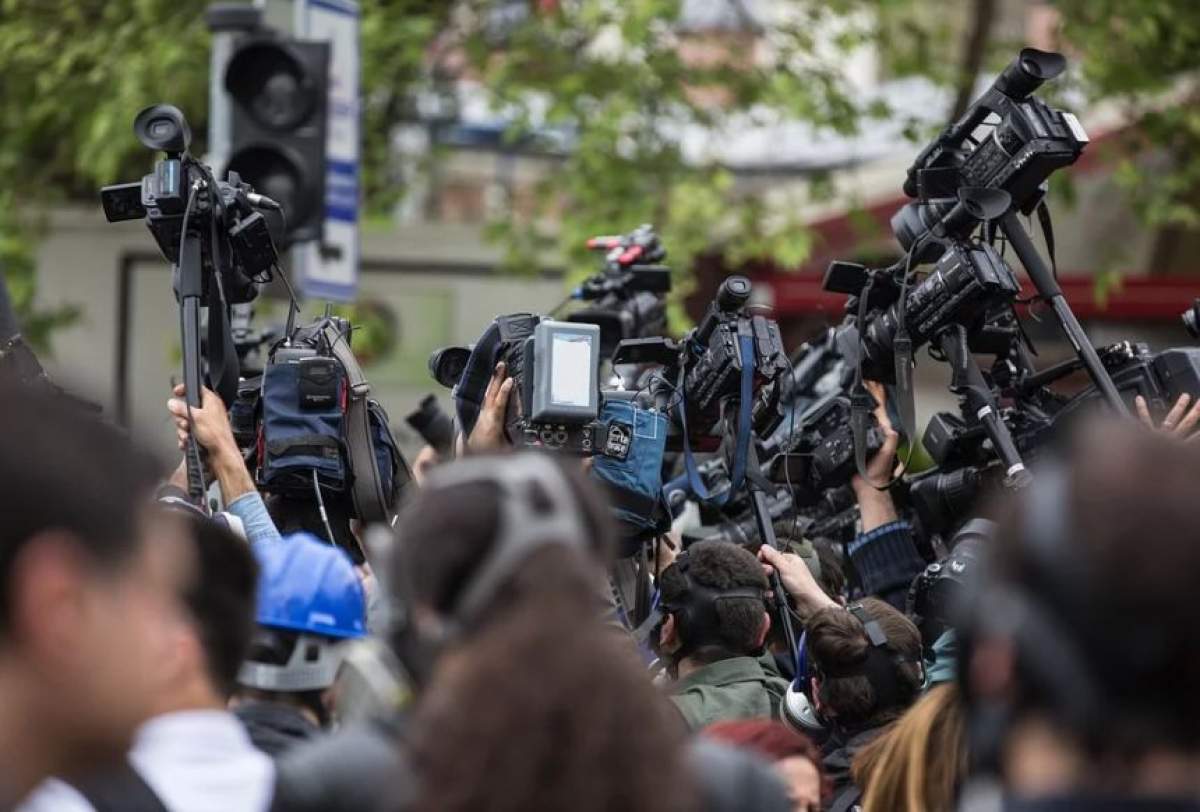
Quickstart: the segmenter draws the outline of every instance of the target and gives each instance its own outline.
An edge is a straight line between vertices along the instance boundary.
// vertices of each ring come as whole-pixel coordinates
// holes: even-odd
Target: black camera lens
[[[406,417],[406,421],[420,436],[442,456],[449,457],[452,453],[454,441],[454,423],[448,414],[440,408],[436,398],[433,394],[429,394],[420,402],[419,407]]]
[[[134,123],[134,133],[141,143],[152,150],[159,150],[170,153],[182,153],[190,146],[191,132],[183,113],[176,107],[166,104],[159,104],[144,108],[136,117]]]
[[[729,276],[721,285],[716,296],[718,307],[726,313],[740,309],[749,300],[751,289],[751,281],[742,275]]]
[[[470,357],[470,349],[466,347],[446,347],[434,351],[429,358],[428,367],[431,374],[438,383],[448,388],[456,386],[461,378]]]
[[[1189,334],[1195,339],[1200,340],[1200,297],[1193,302],[1191,306],[1181,314],[1181,319]]]

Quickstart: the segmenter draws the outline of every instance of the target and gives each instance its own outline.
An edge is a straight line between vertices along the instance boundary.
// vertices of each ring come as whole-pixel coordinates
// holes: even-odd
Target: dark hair
[[[779,721],[767,719],[725,720],[708,726],[701,731],[703,736],[719,740],[753,752],[773,762],[795,757],[801,757],[811,762],[817,771],[822,797],[827,799],[832,789],[831,782],[824,772],[823,759],[820,749],[808,738]]]
[[[907,617],[885,602],[873,597],[860,602],[867,615],[877,622],[887,638],[887,651],[903,660],[895,669],[898,686],[898,702],[881,708],[868,676],[826,676],[819,679],[819,701],[835,714],[839,724],[848,727],[863,725],[877,726],[897,718],[916,696],[922,686],[921,656],[922,648],[919,631]],[[862,622],[848,608],[828,607],[815,613],[807,624],[807,650],[816,671],[836,674],[866,661],[872,645]]]
[[[360,544],[353,532],[351,525],[353,511],[346,497],[323,490],[323,499],[329,524],[327,531],[315,495],[307,497],[272,494],[267,496],[265,503],[272,520],[281,534],[286,535],[297,532],[308,533],[323,541],[331,541],[346,552],[357,566],[365,562]],[[332,540],[328,537],[331,530],[333,536]]]
[[[678,563],[667,568],[659,579],[662,603],[669,606],[686,599],[689,578],[702,586],[717,590],[744,588],[767,590],[768,582],[761,565],[753,554],[738,545],[724,541],[699,541],[689,546],[686,578]],[[697,634],[694,629],[683,630],[677,625],[683,647],[676,655],[677,661],[682,655],[704,663],[757,653],[761,647],[761,637],[765,604],[762,599],[731,597],[715,604],[716,627],[699,639],[688,639],[688,633]]]
[[[429,788],[416,809],[443,812],[478,810],[570,809],[574,812],[604,812],[615,809],[633,812],[681,812],[695,808],[693,784],[685,761],[687,734],[677,710],[653,686],[627,640],[616,631],[603,627],[579,579],[591,567],[577,549],[547,548],[533,554],[484,629],[444,659],[421,698],[410,729],[414,760],[423,786]],[[463,753],[471,754],[471,769],[464,769]]]
[[[393,557],[394,570],[392,583],[410,583],[413,601],[443,614],[452,612],[480,561],[489,554],[495,542],[500,513],[496,485],[483,481],[445,487],[422,489],[396,520],[400,536],[399,554]],[[560,469],[578,506],[577,516],[585,534],[585,546],[594,553],[594,561],[607,566],[615,547],[615,537],[608,507],[580,473],[563,465],[559,459],[547,455]],[[495,463],[503,466],[505,456],[494,456]]]
[[[245,660],[249,662],[280,666],[285,666],[290,662],[297,645],[301,644],[301,633],[277,628],[258,626],[254,631]],[[324,689],[315,689],[299,691],[274,691],[238,684],[236,690],[238,696],[265,701],[294,705],[305,708],[313,713],[322,727],[329,725],[329,712],[323,700]],[[310,658],[316,653],[310,648],[306,653]]]
[[[549,545],[534,551],[500,587],[470,628],[461,629],[450,652],[438,659],[413,717],[410,738],[415,766],[427,791],[417,808],[447,812],[485,808],[497,810],[564,809],[586,812],[614,809],[674,811],[692,809],[692,791],[684,760],[686,732],[677,711],[651,684],[626,639],[603,625],[597,611],[597,591],[614,540],[605,506],[594,498],[581,474],[556,460],[570,489],[585,537],[583,545]],[[447,615],[455,611],[465,586],[497,542],[502,491],[487,480],[451,486],[432,485],[421,491],[401,516],[397,577],[412,585],[409,600],[423,609]],[[471,754],[471,768],[463,770],[463,753]],[[535,504],[542,499],[535,484],[530,496]],[[504,466],[506,457],[495,457],[494,465]]]
[[[1016,713],[1031,711],[1048,715],[1058,730],[1075,737],[1089,755],[1113,760],[1136,757],[1158,747],[1200,753],[1200,694],[1192,688],[1200,683],[1200,630],[1191,604],[1200,589],[1199,456],[1196,447],[1111,421],[1087,423],[1071,439],[1066,467],[1055,476],[1060,489],[1052,518],[1061,529],[1036,528],[1057,538],[1032,543],[1031,493],[1009,499],[1002,511],[991,558],[983,568],[985,586],[1006,589],[1054,630],[1058,663],[1031,636],[1039,624],[1025,623],[993,633],[1015,651]],[[1066,708],[1086,694],[1099,706],[1072,714]],[[1064,685],[1063,659],[1070,659],[1081,674]]]
[[[240,668],[248,653],[255,625],[258,565],[248,545],[212,520],[189,513],[183,514],[195,551],[196,573],[183,594],[183,601],[195,626],[203,648],[208,672],[215,689],[225,698],[233,694]]]
[[[52,394],[7,383],[0,386],[0,635],[6,631],[9,623],[12,565],[22,547],[39,534],[57,530],[69,534],[94,565],[112,569],[124,565],[138,552],[141,538],[139,507],[148,504],[160,472],[152,457],[139,449],[122,432],[74,404]]]

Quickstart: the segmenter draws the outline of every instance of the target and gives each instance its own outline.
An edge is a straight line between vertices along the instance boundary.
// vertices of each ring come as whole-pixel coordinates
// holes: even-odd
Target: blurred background
[[[328,137],[330,153],[274,178],[261,151],[243,162],[250,182],[304,210],[323,238],[294,251],[290,265],[314,312],[331,296],[358,327],[353,343],[395,423],[435,386],[425,367],[431,349],[473,341],[497,313],[550,310],[595,263],[584,239],[653,222],[661,232],[675,276],[671,322],[681,328],[702,310],[724,275],[739,270],[755,279],[757,301],[773,308],[790,350],[841,315],[844,297],[821,291],[821,275],[831,258],[888,263],[899,255],[887,220],[906,200],[900,188],[912,158],[1025,44],[1068,54],[1070,74],[1042,92],[1079,116],[1092,141],[1080,162],[1052,177],[1055,255],[1069,301],[1097,344],[1133,337],[1159,347],[1187,342],[1178,314],[1200,290],[1200,3],[1190,0],[312,0],[270,0],[249,5],[278,37],[333,41],[330,74],[316,79],[334,132],[338,115],[351,129]],[[106,224],[96,194],[101,185],[139,179],[157,159],[132,137],[131,119],[146,104],[168,101],[185,111],[195,136],[191,151],[221,167],[246,149],[303,148],[303,127],[252,143],[231,123],[226,72],[252,35],[236,29],[237,8],[215,17],[203,0],[0,0],[0,260],[23,325],[53,375],[97,398],[114,417],[173,447],[163,403],[179,365],[178,319],[169,270],[142,223]],[[918,363],[919,418],[951,405],[939,367]],[[1032,336],[1046,363],[1067,354],[1051,321],[1030,321]],[[254,326],[282,323],[286,308],[278,292],[255,303]],[[236,75],[262,77],[279,66],[250,54]],[[300,103],[300,92],[283,81],[275,101]],[[325,176],[324,190],[306,184],[305,173]],[[338,136],[352,146],[337,155]]]

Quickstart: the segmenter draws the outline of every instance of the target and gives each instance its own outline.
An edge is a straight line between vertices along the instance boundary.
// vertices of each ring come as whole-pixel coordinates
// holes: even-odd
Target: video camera
[[[1044,198],[1046,180],[1055,170],[1074,163],[1090,140],[1074,114],[1052,108],[1032,95],[1043,83],[1063,73],[1067,62],[1060,54],[1025,48],[1000,74],[991,87],[919,154],[908,170],[903,192],[916,200],[900,209],[891,219],[892,230],[906,252],[923,240],[921,261],[935,261],[940,254],[939,244],[923,239],[942,222],[949,237],[966,237],[980,222],[966,215],[946,222],[946,217],[955,206],[959,189],[984,188],[1007,192],[1015,209],[1030,215]],[[984,133],[976,132],[982,127],[990,128]]]
[[[624,236],[602,236],[587,240],[588,249],[605,252],[605,260],[602,272],[587,279],[573,291],[571,298],[589,304],[565,316],[568,321],[595,324],[601,328],[601,357],[610,359],[620,340],[661,334],[666,328],[666,310],[664,296],[671,291],[670,269],[661,263],[666,259],[666,252],[652,226],[645,224]]]
[[[622,340],[614,356],[613,364],[645,364],[662,367],[663,371],[650,373],[649,392],[658,409],[671,415],[677,437],[697,451],[714,451],[724,437],[722,427],[727,405],[735,402],[747,411],[748,418],[744,430],[764,437],[776,428],[782,419],[782,395],[790,383],[790,368],[776,321],[747,310],[752,285],[745,276],[730,276],[721,285],[702,322],[678,343],[665,337]]]
[[[896,382],[894,342],[903,325],[915,351],[952,324],[965,326],[969,335],[979,334],[987,317],[998,308],[1009,309],[1021,289],[1010,267],[991,246],[982,242],[957,239],[950,242],[930,273],[900,300],[904,284],[897,277],[904,269],[896,267],[875,275],[868,289],[868,273],[863,266],[845,262],[833,262],[827,270],[823,285],[827,291],[850,294],[847,312],[866,312],[866,320],[846,327],[847,334],[839,339],[851,347],[858,345],[864,377],[891,383]]]
[[[230,326],[229,305],[248,302],[257,297],[257,282],[267,281],[278,260],[272,234],[262,210],[281,211],[279,203],[257,194],[233,172],[226,183],[217,180],[211,169],[188,154],[192,133],[182,113],[172,105],[160,104],[144,108],[135,118],[133,132],[145,147],[167,154],[140,182],[103,187],[100,197],[108,222],[144,218],[164,257],[173,264],[175,294],[181,309],[181,337],[185,398],[189,406],[199,407],[203,382],[203,360],[207,360],[212,387],[228,407],[236,401],[239,384],[238,356]],[[198,505],[204,505],[206,486],[199,447],[190,436],[186,456],[190,499]],[[208,309],[208,346],[202,349],[200,334],[200,306]]]
[[[171,105],[161,104],[144,108],[134,120],[134,134],[149,149],[167,154],[141,181],[107,186],[101,189],[101,201],[109,223],[144,218],[164,258],[179,267],[186,233],[197,237],[204,270],[202,296],[209,296],[208,282],[217,273],[226,304],[251,302],[257,295],[256,279],[269,272],[279,261],[265,211],[281,212],[279,203],[258,194],[235,173],[230,173],[228,182],[216,180],[211,169],[186,153],[191,141],[191,131],[181,111]]]

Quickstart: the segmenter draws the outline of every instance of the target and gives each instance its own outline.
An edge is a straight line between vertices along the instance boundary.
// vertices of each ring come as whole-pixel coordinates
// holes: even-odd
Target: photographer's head
[[[66,772],[122,754],[136,726],[151,713],[149,694],[178,615],[176,597],[186,561],[178,534],[151,506],[158,468],[121,433],[59,397],[25,388],[0,387],[0,744],[9,755],[0,780],[0,807],[9,791],[23,792],[42,770]]]
[[[403,612],[396,643],[408,667],[424,684],[412,725],[411,739],[416,766],[429,793],[418,809],[463,810],[486,808],[500,798],[512,809],[637,810],[682,810],[690,807],[692,793],[684,769],[684,731],[676,714],[650,683],[627,641],[604,626],[601,615],[607,588],[603,572],[613,544],[606,509],[589,494],[582,476],[549,454],[529,452],[496,457],[477,457],[439,467],[399,519],[399,554],[391,581],[401,587]],[[462,769],[462,753],[472,752],[474,769]]]
[[[191,511],[172,511],[181,523],[190,542],[189,549],[194,568],[181,593],[184,620],[173,637],[171,648],[163,663],[161,683],[158,687],[156,712],[203,708],[222,708],[235,690],[239,670],[247,653],[253,631],[254,611],[258,567],[247,543],[230,532],[220,523]]]
[[[1008,504],[966,624],[961,674],[972,716],[973,752],[989,766],[1000,770],[1010,788],[1020,793],[1068,792],[1091,788],[1093,773],[1103,768],[1104,793],[1196,796],[1200,758],[1200,693],[1200,633],[1190,601],[1200,588],[1200,537],[1195,516],[1200,494],[1196,473],[1200,458],[1194,448],[1123,425],[1090,424],[1080,430],[1065,462],[1039,467],[1036,482]]]
[[[338,645],[343,640],[361,638],[366,634],[366,605],[362,584],[349,558],[341,551],[307,534],[293,534],[278,544],[260,546],[256,551],[261,570],[258,598],[257,626],[249,654],[239,673],[238,701],[256,701],[286,705],[309,718],[313,724],[324,726],[330,722],[332,709],[332,689],[341,660]]]
[[[547,600],[557,595],[600,612],[605,586],[603,573],[613,548],[613,535],[606,507],[595,499],[582,476],[552,455],[532,452],[492,457],[482,456],[438,468],[398,519],[399,543],[391,582],[399,589],[404,612],[396,631],[398,648],[419,679],[442,644],[467,638],[492,623],[532,592]]]
[[[849,732],[880,727],[900,715],[916,698],[924,682],[920,634],[910,620],[888,604],[878,599],[869,598],[848,607],[828,607],[814,614],[806,627],[806,642],[813,698],[818,712],[835,726]]]
[[[701,541],[694,544],[663,572],[660,581],[661,604],[664,617],[657,641],[660,652],[668,658],[671,671],[677,672],[682,662],[692,667],[731,658],[757,655],[762,649],[771,623],[763,600],[768,584],[761,565],[752,553],[737,545],[721,541]]]

